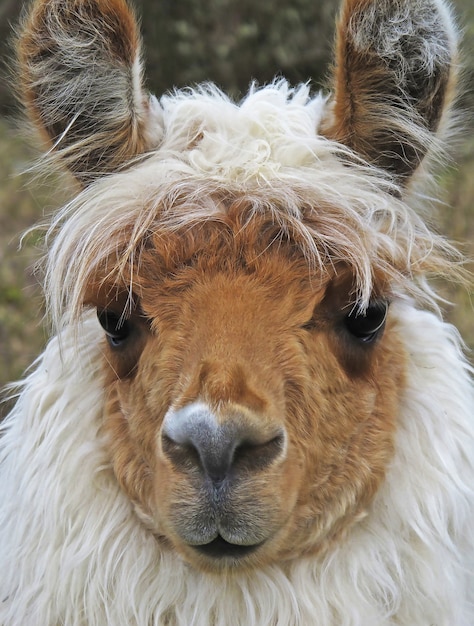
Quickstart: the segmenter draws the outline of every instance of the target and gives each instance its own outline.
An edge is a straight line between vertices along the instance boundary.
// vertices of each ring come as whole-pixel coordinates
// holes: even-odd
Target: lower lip
[[[202,555],[216,559],[231,558],[237,559],[242,558],[256,551],[261,545],[261,543],[250,545],[239,545],[230,543],[219,536],[208,544],[191,546]]]

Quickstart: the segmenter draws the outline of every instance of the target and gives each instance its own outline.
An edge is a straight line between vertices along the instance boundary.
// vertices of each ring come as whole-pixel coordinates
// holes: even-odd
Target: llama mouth
[[[194,545],[193,548],[200,553],[205,556],[217,559],[229,557],[236,559],[242,558],[256,551],[264,542],[251,545],[241,545],[230,543],[219,535],[209,543],[200,545]]]

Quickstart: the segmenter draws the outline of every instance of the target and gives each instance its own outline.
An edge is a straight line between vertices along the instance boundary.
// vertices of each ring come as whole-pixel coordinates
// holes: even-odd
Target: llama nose
[[[236,412],[219,424],[216,417],[205,404],[193,403],[181,409],[168,411],[163,424],[162,433],[162,448],[164,453],[179,470],[186,471],[198,468],[216,485],[221,485],[231,473],[248,472],[259,472],[283,455],[285,444],[285,436],[284,429],[280,427],[263,427],[243,414]]]

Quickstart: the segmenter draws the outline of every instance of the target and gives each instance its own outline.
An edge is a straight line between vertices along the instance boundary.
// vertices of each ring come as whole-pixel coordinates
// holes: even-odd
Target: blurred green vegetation
[[[294,83],[310,79],[316,88],[324,83],[331,54],[335,14],[339,5],[336,0],[167,0],[135,0],[137,12],[141,15],[146,54],[148,86],[156,95],[173,88],[208,80],[214,81],[237,98],[245,93],[252,78],[264,84],[280,73]],[[40,222],[66,198],[66,185],[62,179],[53,178],[40,182],[29,175],[20,175],[37,155],[20,136],[12,122],[18,115],[12,91],[6,78],[11,69],[11,25],[17,22],[23,3],[17,0],[0,0],[0,58],[3,62],[0,77],[0,385],[17,378],[39,352],[45,341],[42,297],[33,269],[40,252],[41,231],[35,231],[27,235],[20,250],[20,235],[34,224]],[[442,173],[442,184],[446,205],[439,215],[439,229],[453,239],[464,244],[464,252],[474,258],[474,124],[466,114],[465,142],[458,148],[457,163]],[[463,60],[464,70],[464,91],[459,105],[467,111],[474,111],[474,3],[470,0],[455,0],[454,4],[460,22],[465,28]],[[470,292],[464,288],[448,285],[443,289],[456,306],[446,307],[446,316],[459,327],[468,345],[474,348],[474,318]]]
[[[0,386],[10,380],[16,379],[41,350],[47,334],[43,325],[43,305],[41,291],[35,277],[34,266],[40,255],[42,235],[41,229],[26,233],[31,226],[40,223],[45,215],[66,199],[64,184],[58,185],[58,177],[42,184],[21,173],[30,167],[34,153],[8,122],[0,118]]]

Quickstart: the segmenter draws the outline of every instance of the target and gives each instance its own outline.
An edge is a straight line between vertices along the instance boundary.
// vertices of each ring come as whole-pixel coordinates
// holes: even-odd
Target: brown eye
[[[385,325],[388,309],[388,302],[382,300],[371,302],[365,310],[361,311],[355,306],[350,313],[345,316],[344,321],[344,325],[346,329],[355,339],[366,344],[371,343],[377,339],[383,331]]]
[[[114,312],[107,310],[97,311],[97,316],[100,323],[106,334],[109,345],[113,348],[119,348],[125,343],[131,334],[133,328],[130,322]]]

